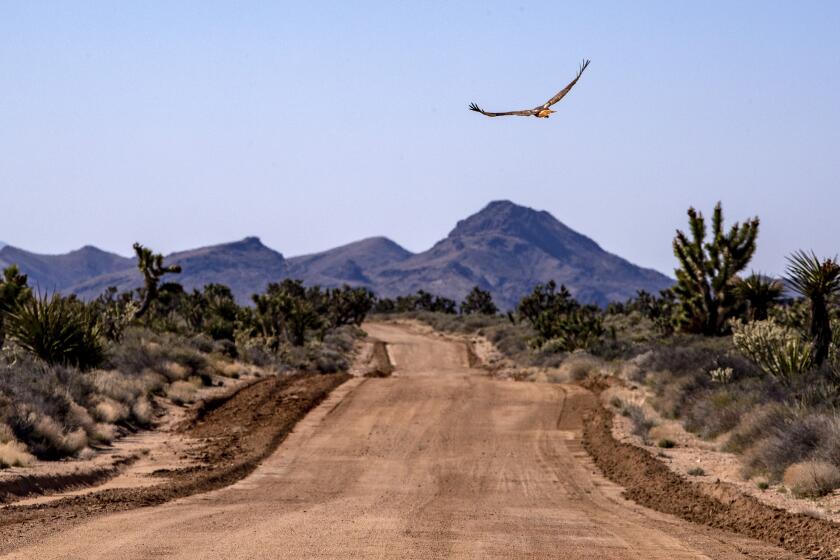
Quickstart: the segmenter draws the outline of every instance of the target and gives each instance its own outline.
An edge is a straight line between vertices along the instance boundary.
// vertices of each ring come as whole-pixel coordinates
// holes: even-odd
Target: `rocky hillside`
[[[567,227],[546,211],[538,211],[505,201],[497,201],[457,224],[447,237],[425,252],[411,255],[394,243],[384,239],[364,247],[367,251],[363,258],[356,246],[351,254],[335,249],[326,253],[305,257],[295,269],[296,276],[310,282],[331,285],[346,282],[369,286],[380,295],[391,296],[415,292],[422,289],[460,301],[475,284],[490,291],[502,308],[512,308],[536,283],[554,280],[567,286],[579,300],[603,305],[611,301],[628,299],[639,289],[656,292],[671,285],[672,280],[657,271],[641,268],[604,250],[593,240]],[[306,264],[316,263],[328,254],[331,270],[349,269],[363,259],[370,264],[360,268],[361,275],[356,278],[333,276]],[[391,258],[378,247],[387,247],[398,256]]]
[[[179,282],[188,290],[200,288],[209,283],[221,283],[230,286],[237,300],[244,303],[250,301],[251,294],[262,292],[268,283],[288,276],[286,262],[283,255],[263,245],[258,237],[249,237],[240,241],[173,253],[167,256],[165,262],[169,264],[180,264],[183,270],[182,274],[166,276],[166,280]],[[126,290],[138,287],[142,284],[142,277],[133,266],[118,272],[82,280],[67,289],[83,298],[94,298],[109,286],[115,286],[121,290]]]
[[[45,255],[28,252],[9,245],[0,248],[0,268],[4,268],[12,264],[17,264],[22,271],[28,275],[30,285],[43,292],[66,291],[81,280],[100,276],[134,267],[134,260],[89,246],[61,255]]]
[[[241,302],[248,302],[252,293],[262,291],[267,283],[289,277],[302,279],[307,283],[331,287],[346,284],[368,287],[381,296],[394,296],[416,292],[419,288],[460,301],[475,284],[490,291],[503,309],[512,308],[536,283],[554,280],[567,286],[579,300],[603,305],[611,301],[624,300],[640,289],[655,292],[670,285],[671,279],[656,271],[639,267],[602,249],[595,241],[567,227],[547,212],[535,210],[506,201],[496,201],[457,224],[448,236],[426,251],[414,254],[385,237],[369,238],[320,253],[284,259],[283,255],[263,245],[257,237],[250,237],[241,241],[174,253],[167,256],[167,262],[182,265],[184,273],[170,278],[181,283],[188,289],[199,288],[208,283],[227,283]],[[40,288],[76,293],[85,298],[95,297],[110,285],[123,290],[138,287],[141,279],[135,269],[133,260],[89,247],[63,255],[50,256],[38,255],[10,247],[0,248],[0,267],[16,262]]]

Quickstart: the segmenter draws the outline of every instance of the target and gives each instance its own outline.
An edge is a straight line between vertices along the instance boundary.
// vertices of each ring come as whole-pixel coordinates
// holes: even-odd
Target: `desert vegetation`
[[[362,335],[359,326],[375,301],[368,290],[346,287],[331,289],[304,287],[300,281],[287,280],[269,285],[265,293],[253,296],[253,306],[239,306],[228,287],[214,283],[188,293],[179,283],[163,280],[180,272],[180,266],[166,264],[161,255],[135,243],[138,267],[143,277],[143,287],[133,292],[118,293],[113,287],[89,303],[73,297],[35,292],[15,266],[5,269],[0,286],[0,467],[27,465],[36,459],[51,460],[83,455],[133,430],[152,427],[166,402],[182,405],[194,402],[200,389],[249,373],[262,376],[299,370],[331,373],[346,370],[355,340]]]
[[[506,356],[521,366],[559,366],[576,371],[591,358],[628,381],[646,386],[652,395],[651,403],[662,416],[679,420],[690,431],[709,440],[722,441],[722,448],[741,455],[744,477],[783,484],[799,496],[817,496],[840,488],[840,300],[840,267],[835,260],[800,251],[788,256],[788,267],[782,279],[747,271],[758,240],[759,218],[726,227],[721,204],[716,205],[709,225],[701,212],[688,210],[688,234],[678,230],[672,244],[677,261],[676,285],[655,295],[640,290],[636,297],[601,308],[580,304],[566,288],[551,282],[538,285],[507,313],[479,315],[464,311],[471,308],[465,300],[459,315],[429,306],[389,306],[387,310],[422,320],[443,331],[484,334]],[[636,434],[646,441],[652,424],[637,405],[616,403],[616,411],[628,417]],[[586,372],[600,369],[587,365]]]

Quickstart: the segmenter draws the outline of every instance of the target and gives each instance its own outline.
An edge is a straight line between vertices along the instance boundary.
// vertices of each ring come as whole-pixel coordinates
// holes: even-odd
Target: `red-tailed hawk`
[[[549,118],[550,114],[556,112],[550,109],[550,107],[560,101],[573,87],[589,64],[590,60],[584,60],[582,63],[578,72],[574,79],[563,89],[544,104],[531,109],[506,112],[487,112],[480,108],[477,104],[473,103],[469,105],[470,110],[478,112],[489,117],[506,116],[533,116],[539,118]]]

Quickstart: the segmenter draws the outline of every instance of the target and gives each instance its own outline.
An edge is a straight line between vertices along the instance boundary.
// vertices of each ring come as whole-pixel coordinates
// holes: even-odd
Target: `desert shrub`
[[[691,395],[685,400],[682,416],[686,429],[707,439],[716,437],[733,429],[755,409],[765,403],[780,401],[784,396],[773,381],[762,378],[747,378],[724,385],[715,384]]]
[[[733,368],[729,367],[721,368],[723,367],[719,367],[713,369],[708,372],[711,380],[716,383],[721,384],[729,384],[733,380],[734,376],[734,372]]]
[[[137,328],[128,328],[125,333],[123,340],[119,344],[113,345],[109,350],[107,361],[108,366],[126,374],[140,374],[147,371],[162,371],[164,364],[167,360],[164,349],[160,342],[160,337],[147,329]]]
[[[670,449],[676,447],[676,442],[668,438],[663,438],[659,440],[658,439],[657,446],[661,448]]]
[[[325,336],[323,342],[324,346],[332,348],[336,351],[345,354],[350,353],[354,348],[356,341],[360,338],[364,336],[364,332],[355,326],[343,326],[329,331]]]
[[[84,369],[98,366],[104,359],[104,348],[101,340],[99,323],[89,308],[79,301],[54,294],[52,297],[43,296],[29,298],[6,315],[5,321],[7,334],[16,344],[50,364],[70,364]]]
[[[236,343],[238,356],[243,362],[260,367],[266,367],[274,363],[276,359],[276,352],[271,349],[272,344],[263,337],[256,337],[238,336]]]
[[[733,323],[733,342],[737,349],[758,366],[765,373],[772,376],[784,384],[791,384],[799,377],[810,370],[812,365],[811,345],[803,340],[796,332],[781,326],[770,320],[747,323]]]
[[[561,369],[568,374],[569,378],[574,381],[581,381],[593,374],[597,374],[600,370],[601,363],[591,355],[581,352],[575,352],[568,356],[561,365]]]
[[[781,426],[770,426],[767,435],[746,451],[744,458],[745,475],[766,474],[775,480],[779,479],[790,465],[804,461],[818,455],[831,439],[837,435],[837,426],[829,416],[818,414],[801,415],[793,412]]]
[[[840,487],[840,468],[833,464],[816,460],[810,460],[792,465],[785,470],[783,478],[784,484],[798,497],[818,497],[827,494]]]
[[[191,381],[175,381],[167,388],[166,393],[167,397],[177,404],[181,405],[194,402],[196,398],[196,394],[198,390],[198,383]]]
[[[207,353],[213,352],[215,348],[214,339],[209,335],[205,333],[200,333],[191,337],[188,341],[190,346],[200,352]]]
[[[665,371],[672,372],[678,376],[686,375],[701,374],[718,366],[718,360],[725,350],[720,347],[712,347],[693,343],[698,341],[692,337],[681,337],[674,340],[673,344],[658,347],[647,355],[647,359],[640,365],[646,369],[657,371]]]
[[[131,328],[126,330],[123,340],[118,344],[112,345],[108,354],[107,362],[110,367],[128,375],[143,375],[150,371],[162,374],[172,381],[195,375],[205,374],[210,365],[207,358],[184,339],[174,334],[157,334],[145,328]]]
[[[347,361],[341,353],[333,349],[322,347],[318,352],[315,361],[315,366],[318,371],[322,373],[335,373],[341,371],[346,371],[348,367]]]
[[[733,429],[724,445],[724,450],[737,453],[743,452],[762,439],[773,433],[778,433],[783,430],[792,413],[788,407],[780,403],[770,403],[760,405],[744,414],[739,421],[737,427]]]
[[[154,408],[149,400],[142,396],[133,403],[131,409],[133,418],[142,426],[148,426],[152,424],[154,413]]]
[[[20,403],[15,406],[13,412],[6,420],[18,439],[25,442],[34,455],[42,459],[52,460],[75,455],[87,445],[87,435],[83,428],[67,429],[56,421],[53,417],[45,415],[34,406],[28,403]]]
[[[703,476],[706,474],[704,469],[700,467],[694,467],[690,469],[686,472],[691,476]]]
[[[691,403],[695,400],[697,395],[709,389],[711,383],[707,376],[700,371],[678,374],[673,373],[669,370],[659,370],[646,377],[655,393],[651,401],[654,407],[664,416],[670,418],[683,418]]]
[[[27,466],[33,462],[34,458],[29,452],[25,445],[16,440],[12,431],[9,427],[4,424],[0,424],[0,468],[16,467]]]
[[[647,442],[650,429],[655,425],[652,420],[648,419],[642,407],[634,404],[627,404],[622,411],[622,415],[627,417],[630,419],[632,426],[631,433],[639,437],[645,442]]]
[[[73,381],[82,375],[77,369],[60,365],[51,365],[25,355],[12,362],[0,361],[0,423],[6,424],[12,431],[16,439],[27,446],[32,454],[39,458],[56,459],[77,453],[86,445],[86,429],[92,429],[94,423],[87,414],[79,414],[79,407],[71,393],[71,388],[77,393],[84,393],[83,384]]]
[[[19,442],[13,441],[4,442],[0,443],[0,468],[17,467],[29,466],[34,461],[34,457],[30,454],[25,446]]]
[[[99,420],[108,423],[115,423],[125,420],[129,417],[130,411],[127,406],[113,399],[106,397],[102,397],[96,405],[93,410]]]

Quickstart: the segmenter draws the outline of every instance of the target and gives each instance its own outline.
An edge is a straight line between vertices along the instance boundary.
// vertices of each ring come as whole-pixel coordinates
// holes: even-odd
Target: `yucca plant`
[[[76,300],[55,294],[49,298],[45,295],[31,298],[16,307],[7,317],[7,331],[9,336],[17,345],[42,359],[49,364],[64,364],[86,369],[98,366],[104,360],[104,348],[102,342],[100,325],[95,316],[87,306]]]
[[[810,301],[810,325],[809,332],[813,342],[813,358],[816,365],[821,365],[827,358],[832,340],[832,332],[829,305],[831,301],[840,291],[840,266],[835,259],[829,259],[821,260],[812,252],[799,251],[788,257],[787,281],[791,288]]]
[[[736,291],[738,296],[748,304],[748,316],[750,320],[755,321],[767,320],[770,307],[779,301],[784,289],[783,283],[777,280],[769,278],[760,274],[754,273],[744,279],[736,282]]]

